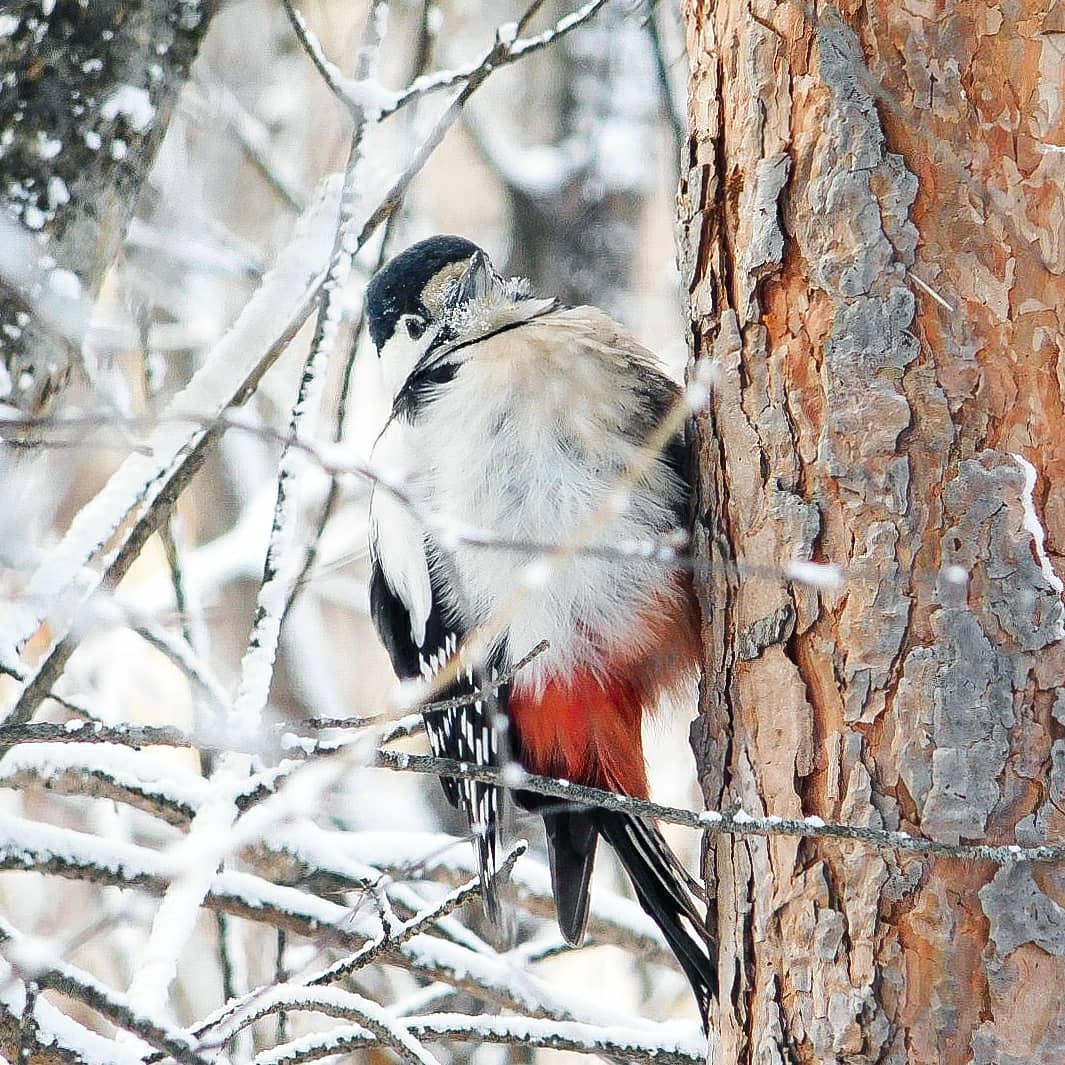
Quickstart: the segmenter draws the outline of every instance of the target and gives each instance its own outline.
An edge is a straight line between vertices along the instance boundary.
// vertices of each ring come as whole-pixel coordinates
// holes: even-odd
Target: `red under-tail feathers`
[[[558,777],[639,798],[649,797],[642,743],[642,715],[691,668],[698,647],[695,604],[687,587],[680,603],[672,598],[643,625],[640,654],[616,654],[596,674],[586,667],[546,681],[540,690],[512,690],[509,704],[516,751],[524,767],[533,773]],[[655,920],[692,985],[706,1026],[710,997],[717,993],[714,947],[687,884],[687,875],[653,823],[602,809],[575,809],[562,802],[524,793],[519,801],[544,815],[553,887],[561,932],[570,943],[580,943],[587,923],[590,878],[599,835],[613,847],[631,880],[640,905]]]

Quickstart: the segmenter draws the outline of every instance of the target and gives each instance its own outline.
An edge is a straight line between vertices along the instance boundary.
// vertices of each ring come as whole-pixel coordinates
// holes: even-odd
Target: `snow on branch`
[[[597,807],[636,816],[655,819],[707,832],[739,835],[825,838],[858,842],[884,850],[1006,865],[1022,862],[1059,863],[1065,861],[1065,844],[1031,846],[974,844],[950,844],[897,831],[828,822],[816,816],[797,819],[776,816],[754,817],[741,810],[730,812],[706,811],[699,813],[617,794],[564,780],[524,774],[519,785],[522,790],[571,801],[575,807]],[[377,752],[376,765],[393,770],[463,778],[491,783],[503,789],[516,784],[506,769],[476,766],[436,757],[382,749]]]
[[[47,619],[55,635],[52,647],[22,684],[3,717],[13,723],[26,722],[64,667],[77,642],[71,631],[79,611],[105,578],[117,583],[199,466],[213,442],[193,412],[206,412],[213,420],[229,408],[242,405],[317,304],[322,293],[323,240],[336,238],[336,183],[331,183],[304,216],[295,236],[228,332],[187,386],[176,396],[144,446],[129,456],[102,491],[79,512],[59,545],[44,555],[18,605],[0,625],[0,662],[14,677],[22,675],[16,663],[20,651]],[[550,43],[591,17],[606,0],[594,0],[558,23],[553,30],[524,42],[516,37],[541,4],[536,0],[517,24],[498,28],[495,42],[474,68],[462,77],[463,86],[353,239],[345,243],[346,254],[356,255],[401,202],[409,186],[463,110],[467,101],[493,72],[514,57]]]
[[[540,1017],[610,1024],[622,1023],[624,1015],[570,993],[563,993],[547,981],[527,972],[510,957],[480,953],[421,931],[384,949],[381,960],[446,984],[492,1005]],[[149,849],[7,815],[0,815],[0,869],[20,869],[163,894],[176,870],[172,860]],[[208,908],[288,931],[322,946],[335,946],[355,953],[376,940],[380,932],[373,917],[297,888],[275,883],[254,874],[229,870],[214,875],[202,904]]]
[[[12,661],[47,618],[56,641],[18,693],[4,718],[11,723],[27,721],[64,666],[74,646],[67,638],[83,605],[106,577],[118,580],[206,455],[202,445],[207,432],[194,412],[213,412],[213,416],[244,401],[305,319],[314,303],[337,209],[336,183],[328,183],[290,242],[232,326],[185,388],[174,398],[142,449],[132,452],[104,487],[77,515],[59,544],[45,553],[18,604],[0,625],[0,660]]]
[[[694,1025],[656,1025],[652,1030],[634,1029],[619,1025],[606,1028],[572,1022],[546,1021],[526,1017],[453,1014],[433,1014],[405,1018],[404,1023],[408,1032],[426,1040],[519,1045],[597,1055],[611,1061],[665,1065],[686,1065],[706,1062],[706,1042]],[[322,1035],[308,1036],[271,1049],[256,1057],[253,1065],[291,1065],[318,1060],[372,1045],[374,1040],[364,1028],[356,1025],[336,1028]],[[329,1012],[324,1002],[320,1011]]]
[[[304,453],[286,444],[279,462],[274,510],[262,580],[260,584],[252,630],[241,666],[241,681],[231,717],[240,734],[250,738],[257,732],[260,716],[268,700],[282,624],[289,600],[302,571],[302,555],[297,546],[296,528],[299,512],[296,502],[306,461]],[[314,437],[314,427],[322,402],[325,375],[339,335],[344,291],[350,276],[355,250],[352,234],[355,229],[363,139],[368,120],[364,108],[357,111],[340,196],[337,222],[328,270],[320,292],[315,329],[289,418],[288,438]],[[378,63],[385,10],[383,2],[370,5],[357,62],[357,77],[369,77]],[[305,47],[312,48],[301,16],[288,0],[282,1]]]
[[[479,61],[457,69],[439,71],[419,77],[404,90],[397,94],[391,107],[383,107],[380,113],[382,118],[394,113],[412,101],[428,94],[468,82],[489,61],[497,68],[519,60],[534,52],[546,47],[585,23],[603,7],[607,0],[591,0],[562,18],[551,28],[539,34],[524,38],[515,37],[503,53],[493,56],[494,49],[490,49]],[[505,37],[504,28],[500,27],[498,37]]]
[[[126,997],[108,988],[88,973],[76,967],[54,959],[50,946],[40,940],[21,934],[0,918],[0,952],[20,979],[27,983],[33,982],[41,989],[53,990],[82,1003],[106,1018],[118,1027],[137,1036],[146,1043],[184,1065],[210,1065],[211,1059],[200,1054],[187,1034],[174,1028],[162,1020],[138,1011]]]

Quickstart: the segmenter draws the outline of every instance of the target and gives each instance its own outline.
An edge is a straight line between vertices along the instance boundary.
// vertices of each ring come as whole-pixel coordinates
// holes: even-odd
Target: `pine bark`
[[[682,260],[690,291],[693,353],[716,360],[721,375],[698,429],[705,678],[693,740],[708,806],[898,828],[944,841],[1039,842],[1065,839],[1065,625],[1061,578],[1065,535],[1065,4],[852,0],[834,5],[752,0],[687,0],[691,131],[680,194]],[[905,857],[823,840],[712,838],[706,856],[722,953],[716,1060],[726,1062],[1057,1063],[1065,1056],[1065,869],[1021,864],[1005,867]],[[846,582],[833,591],[785,579],[784,567],[797,558],[840,565]]]

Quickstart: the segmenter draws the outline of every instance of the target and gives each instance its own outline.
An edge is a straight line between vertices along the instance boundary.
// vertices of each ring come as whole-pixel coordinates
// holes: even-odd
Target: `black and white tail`
[[[710,1000],[717,996],[716,946],[700,914],[686,881],[687,875],[656,826],[646,821],[610,811],[598,810],[589,813],[599,832],[615,851],[631,881],[641,907],[657,924],[692,986],[706,1030]]]

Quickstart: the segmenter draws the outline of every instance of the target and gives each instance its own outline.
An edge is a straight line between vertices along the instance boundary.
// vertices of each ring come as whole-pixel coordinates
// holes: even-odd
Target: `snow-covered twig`
[[[409,1018],[406,1022],[407,1030],[423,1039],[520,1045],[599,1055],[607,1060],[652,1065],[701,1065],[706,1059],[706,1042],[695,1025],[659,1025],[651,1029],[635,1029],[612,1025],[608,1028],[574,1022],[546,1021],[525,1017],[453,1014],[435,1014]],[[334,1056],[372,1045],[376,1041],[360,1026],[344,1026],[320,1035],[308,1036],[261,1053],[254,1059],[254,1065],[295,1065]]]
[[[411,970],[428,979],[444,983],[498,1007],[535,1016],[609,1024],[621,1023],[624,1014],[603,1008],[574,994],[558,992],[550,983],[520,969],[514,959],[476,953],[457,944],[421,933],[386,950],[387,963]],[[102,840],[92,835],[0,814],[0,869],[21,869],[162,894],[173,871],[173,863],[144,847]],[[203,906],[294,933],[323,946],[330,945],[353,952],[378,936],[372,918],[296,888],[279,885],[249,873],[227,871],[214,875]]]
[[[728,813],[714,811],[694,812],[554,778],[524,775],[520,783],[520,789],[570,801],[576,807],[595,807],[680,825],[706,832],[761,836],[789,836],[836,839],[863,843],[884,850],[1006,865],[1022,862],[1059,863],[1065,861],[1065,843],[1023,847],[1018,845],[952,844],[910,835],[904,832],[827,822],[816,816],[797,819],[776,816],[754,817],[740,810]],[[494,784],[502,788],[514,786],[505,771],[492,767],[482,767],[427,755],[419,755],[379,749],[375,765],[393,770],[465,778]]]
[[[412,180],[421,170],[429,157],[439,145],[447,132],[461,114],[466,103],[494,70],[505,64],[517,44],[512,35],[513,26],[498,28],[494,43],[478,64],[462,77],[463,87],[416,151],[405,169],[394,182],[379,205],[366,221],[359,237],[358,246],[362,247],[386,218],[396,210]],[[584,8],[559,22],[546,44],[572,29],[596,11],[606,0],[594,0]],[[539,7],[543,0],[533,0],[518,24],[519,30]]]
[[[298,491],[299,475],[304,471],[304,454],[286,445],[279,462],[275,504],[266,559],[253,624],[241,670],[241,682],[234,708],[234,721],[246,736],[254,734],[269,694],[283,617],[302,568],[296,541],[297,509],[292,495]],[[306,427],[315,420],[320,406],[324,374],[338,337],[344,288],[350,275],[354,251],[353,239],[358,195],[358,174],[367,119],[366,109],[357,110],[342,187],[338,216],[328,271],[321,289],[315,329],[290,416],[287,435],[292,440],[315,435]],[[379,0],[370,6],[357,63],[357,77],[365,78],[373,72],[381,42],[386,4]],[[298,32],[303,28],[302,42],[309,48],[302,17],[288,0],[282,1]]]
[[[225,1007],[195,1029],[195,1036],[212,1043],[225,1042],[242,1028],[282,1009],[309,1009],[353,1020],[360,1020],[359,1014],[351,1012],[346,992],[335,991],[325,987],[379,959],[390,949],[431,928],[481,890],[479,878],[475,878],[418,913],[389,934],[383,933],[346,958],[324,970],[292,984],[258,988]],[[501,875],[507,875],[518,858],[526,852],[527,845],[522,841],[513,848],[500,870]]]
[[[469,81],[490,61],[493,67],[497,68],[519,60],[532,53],[546,47],[585,23],[594,16],[608,0],[591,0],[562,18],[550,29],[534,36],[514,39],[504,54],[493,55],[495,48],[491,49],[478,61],[457,69],[440,71],[417,78],[404,90],[397,94],[393,105],[382,109],[381,118],[387,117],[404,107],[413,100],[433,92],[451,88]],[[528,10],[523,19],[526,23],[530,15]]]
[[[398,479],[365,460],[351,456],[338,444],[323,444],[263,425],[253,425],[229,412],[212,417],[205,415],[200,420],[204,429],[241,431],[301,452],[332,478],[350,474],[364,479],[395,498],[421,524],[436,533],[441,541],[487,550],[526,555],[533,564],[558,558],[586,557],[623,562],[638,560],[668,569],[696,571],[707,564],[685,549],[684,538],[673,532],[660,537],[606,544],[594,542],[565,543],[506,537],[485,529],[457,522],[448,515],[426,512]],[[775,568],[738,561],[731,562],[737,577],[760,577],[784,580],[828,591],[838,591],[845,582],[845,572],[837,565],[797,559]],[[29,425],[36,430],[99,429],[104,423],[98,418],[68,417],[17,421],[16,425]],[[120,425],[129,430],[143,428],[145,423],[139,419],[108,419],[107,425]],[[618,501],[624,501],[624,483],[617,490]],[[5,426],[5,418],[0,414],[0,430]],[[534,568],[529,576],[535,576],[539,569]]]
[[[303,15],[291,0],[280,0],[299,43],[310,59],[325,83],[336,98],[347,107],[356,123],[361,124],[365,118],[365,101],[356,100],[355,93],[351,91],[352,79],[346,77],[338,67],[328,59],[317,37],[309,28]],[[368,29],[375,21],[372,13],[367,24]]]
[[[198,745],[185,732],[170,726],[150,726],[135,724],[106,724],[93,720],[74,720],[63,723],[35,722],[0,727],[0,747],[10,747],[19,744],[54,743],[121,744],[134,749],[151,746],[190,747]]]
[[[193,1041],[183,1032],[158,1019],[138,1011],[123,995],[108,988],[85,971],[52,957],[50,949],[43,942],[21,934],[0,918],[0,950],[22,981],[35,983],[38,988],[52,990],[81,1002],[122,1029],[129,1032],[184,1065],[210,1065],[210,1059],[198,1052]]]
[[[470,881],[449,893],[436,903],[424,909],[391,933],[386,933],[366,945],[349,958],[344,959],[307,981],[311,985],[322,985],[331,983],[371,963],[391,948],[427,930],[447,915],[480,892],[480,878]],[[504,883],[509,876],[517,859],[527,851],[528,844],[519,840],[501,864],[496,875]]]
[[[336,214],[335,190],[327,187],[227,334],[217,344],[187,387],[174,398],[144,449],[130,455],[111,478],[105,488],[80,510],[59,545],[45,553],[16,609],[9,611],[0,628],[0,660],[10,661],[48,619],[54,642],[21,686],[4,718],[9,724],[27,721],[57,678],[77,643],[70,631],[83,605],[105,579],[116,584],[205,458],[215,431],[206,430],[192,412],[221,414],[226,408],[243,403],[304,321],[320,285],[318,271],[325,260],[324,231]]]
[[[562,780],[526,774],[521,777],[520,789],[568,800],[579,806],[595,806],[640,817],[647,817],[703,831],[736,835],[809,837],[858,842],[883,850],[1005,865],[1028,861],[1049,864],[1065,862],[1065,844],[1021,845],[953,844],[889,830],[826,821],[816,816],[804,818],[756,817],[743,812],[692,811],[617,794]],[[125,780],[105,765],[64,766],[60,771],[51,755],[43,759],[40,771],[22,759],[9,764],[0,780],[0,784],[23,785],[47,771],[51,788],[73,794],[93,793],[131,803],[179,824],[190,808],[176,803],[172,783],[154,791],[150,782]],[[504,788],[515,786],[512,777],[503,770],[388,749],[377,749],[370,765],[397,771],[461,777],[493,783]],[[260,780],[238,802],[241,808],[275,794],[305,762],[293,762],[289,767]],[[53,739],[64,726],[21,726],[17,732],[0,732],[0,742],[8,735],[21,736],[25,730],[42,742]],[[142,726],[130,735],[138,743],[152,737]],[[336,746],[319,751],[312,747],[308,755],[339,753]],[[161,740],[169,745],[176,739],[169,730],[162,730]],[[121,738],[122,731],[102,734],[110,740]],[[79,769],[65,784],[64,771]]]
[[[131,750],[119,748],[77,747],[69,745],[37,744],[8,751],[0,762],[0,787],[24,790],[34,786],[59,794],[106,799],[140,810],[173,825],[188,826],[204,797],[206,786],[201,778],[189,775],[179,779],[169,778],[154,780]]]
[[[706,1040],[695,1024],[660,1024],[649,1030],[619,1026],[603,1029],[587,1024],[559,1021],[546,1022],[524,1017],[452,1014],[435,1014],[409,1019],[409,1029],[423,1038],[523,1045],[599,1055],[610,1060],[677,1065],[706,1061]]]
[[[235,1016],[214,1038],[220,1040],[228,1037],[227,1033],[238,1031],[247,1025],[282,1010],[307,1010],[358,1022],[359,1030],[365,1035],[364,1045],[383,1045],[394,1051],[402,1060],[422,1065],[430,1065],[436,1061],[409,1031],[410,1024],[362,996],[351,992],[332,988],[306,988],[283,985],[266,991],[251,1008]]]

